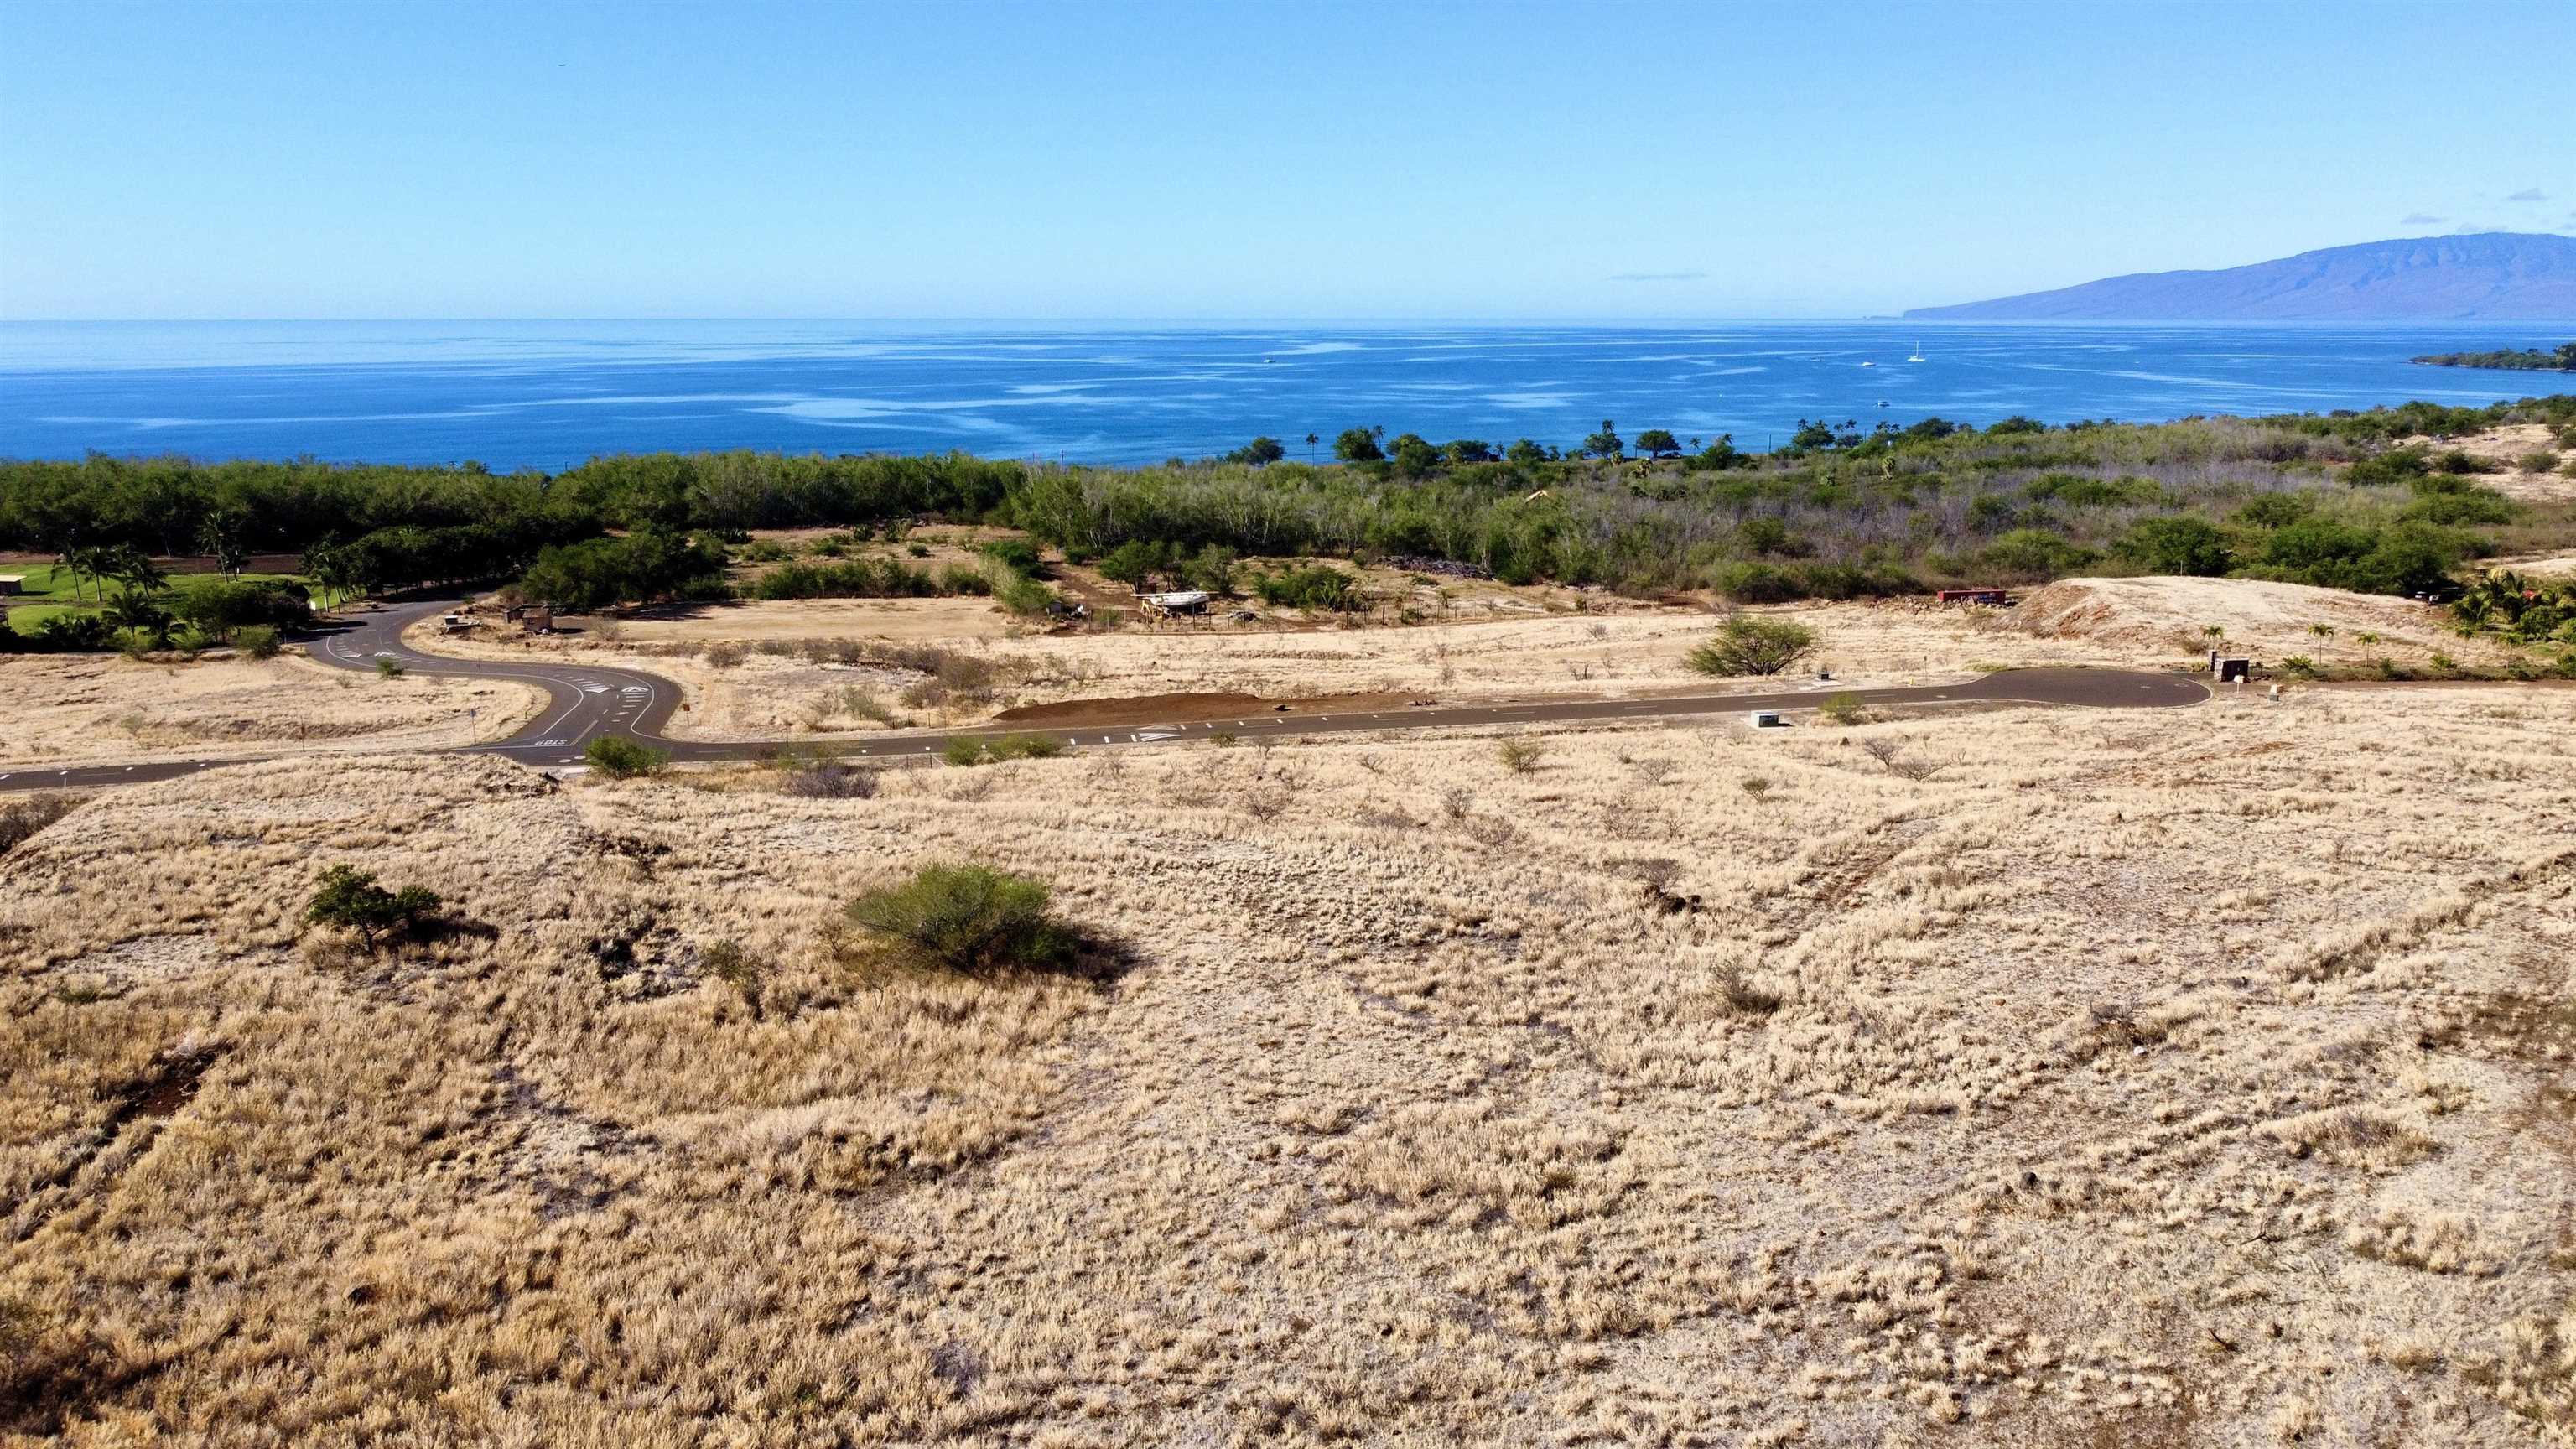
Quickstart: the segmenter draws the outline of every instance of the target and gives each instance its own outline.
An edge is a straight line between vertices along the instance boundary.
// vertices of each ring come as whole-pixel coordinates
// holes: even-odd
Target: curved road
[[[1274,737],[1377,730],[1616,720],[1812,708],[1834,694],[1850,694],[1866,705],[2028,704],[2116,708],[2189,706],[2207,701],[2211,692],[2195,678],[2175,674],[2070,668],[2009,671],[1954,685],[1851,690],[1830,683],[1797,690],[1438,706],[1347,714],[1258,713],[1242,719],[1038,730],[1084,746],[1157,743],[1221,733]],[[410,673],[522,680],[545,689],[549,703],[538,717],[505,740],[464,748],[463,753],[496,754],[534,766],[578,765],[590,740],[609,733],[645,741],[682,762],[765,758],[784,748],[834,757],[902,759],[937,753],[951,740],[1030,732],[1007,727],[815,741],[708,742],[664,739],[659,733],[681,701],[671,680],[634,670],[541,662],[504,662],[424,654],[405,645],[400,635],[413,621],[458,607],[453,600],[389,606],[344,621],[308,644],[310,656],[327,665],[371,672],[390,659]],[[195,760],[0,770],[0,791],[117,785],[170,778],[242,759]]]

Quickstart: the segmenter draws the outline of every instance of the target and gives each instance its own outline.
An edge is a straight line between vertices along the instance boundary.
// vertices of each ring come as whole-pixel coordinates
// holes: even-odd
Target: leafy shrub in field
[[[309,923],[354,930],[372,952],[382,936],[412,927],[437,911],[442,901],[436,894],[420,886],[408,886],[394,892],[378,885],[375,875],[344,864],[325,870],[304,916]]]
[[[988,571],[965,564],[950,564],[939,575],[939,588],[942,593],[961,596],[990,596],[994,590],[993,579]]]
[[[1867,722],[1869,716],[1858,694],[1841,692],[1828,697],[1818,708],[1819,717],[1836,724],[1848,726]]]
[[[879,939],[899,963],[975,976],[992,976],[1016,971],[1057,972],[1075,966],[1079,942],[1074,931],[1051,912],[1051,887],[1034,878],[978,865],[931,865],[918,870],[909,882],[864,893],[845,907],[846,920]]]
[[[1015,572],[1026,575],[1035,575],[1041,572],[1041,555],[1036,545],[1025,539],[1014,538],[992,541],[983,545],[980,551],[987,557]]]
[[[2213,525],[2197,518],[2181,516],[2144,519],[2132,525],[2113,546],[2113,553],[2123,561],[2149,574],[2216,576],[2225,575],[2234,558],[2226,534]]]
[[[244,656],[258,661],[276,657],[282,649],[277,628],[264,625],[251,625],[235,630],[234,643]]]
[[[965,767],[983,763],[1023,759],[1048,759],[1063,755],[1069,748],[1068,742],[1060,737],[1033,733],[1018,733],[984,738],[956,736],[942,750],[943,759],[951,765]]]
[[[1315,565],[1307,567],[1257,575],[1252,585],[1263,601],[1275,607],[1335,610],[1355,609],[1362,605],[1354,577],[1331,566]]]
[[[1988,573],[2004,580],[2049,579],[2073,572],[2091,560],[2093,553],[2047,530],[2027,527],[2010,530],[1986,546],[1977,556],[1982,567]]]
[[[621,735],[602,735],[591,740],[584,750],[584,758],[590,767],[611,778],[623,779],[656,774],[667,766],[669,757],[666,753]]]
[[[242,628],[253,626],[294,627],[309,622],[312,610],[309,595],[302,584],[279,580],[225,580],[177,592],[171,603],[171,613],[212,639],[226,639]]]
[[[2031,482],[2024,491],[2032,498],[2057,501],[2074,507],[2137,506],[2158,504],[2165,501],[2165,490],[2152,479],[2130,476],[2108,479],[2065,473],[2049,473]]]
[[[1530,736],[1518,735],[1504,739],[1498,746],[1498,757],[1507,770],[1517,774],[1527,774],[1535,770],[1546,752],[1544,742]]]
[[[1685,662],[1697,672],[1723,677],[1766,676],[1782,673],[1813,653],[1818,640],[1814,630],[1794,622],[1739,614],[1729,618],[1719,634],[1690,651]]]
[[[1045,584],[1028,577],[1014,575],[994,588],[994,598],[1004,609],[1016,615],[1031,616],[1046,613],[1056,600],[1055,591]]]
[[[2276,530],[2265,541],[2256,573],[2284,581],[2370,592],[2401,594],[2445,592],[2450,586],[2450,572],[2468,552],[2469,541],[2461,535],[2417,519],[2382,527],[2314,516]]]
[[[751,596],[764,600],[828,598],[874,598],[925,597],[962,590],[946,589],[928,571],[880,554],[835,561],[795,560],[763,574],[751,585]]]

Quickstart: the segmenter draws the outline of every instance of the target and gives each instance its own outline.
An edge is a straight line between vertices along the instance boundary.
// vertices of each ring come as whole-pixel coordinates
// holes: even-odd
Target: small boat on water
[[[1865,361],[1858,365],[1864,368],[1874,368],[1876,365],[1874,361]]]
[[[1928,360],[1923,354],[1918,340],[1912,353],[1905,360],[1910,363],[1922,363]]]

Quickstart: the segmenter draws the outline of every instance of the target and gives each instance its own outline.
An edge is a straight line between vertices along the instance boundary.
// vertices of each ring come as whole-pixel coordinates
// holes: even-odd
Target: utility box
[[[2251,659],[2242,657],[2214,657],[2212,664],[2213,675],[2218,683],[2244,682],[2250,679]]]
[[[0,574],[0,596],[16,596],[24,593],[24,576],[16,574]]]
[[[1752,728],[1763,729],[1784,727],[1781,712],[1773,710],[1756,710],[1749,713],[1748,722]]]

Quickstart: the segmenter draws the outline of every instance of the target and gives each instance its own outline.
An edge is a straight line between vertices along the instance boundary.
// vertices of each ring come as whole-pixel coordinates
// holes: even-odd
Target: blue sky
[[[2236,264],[2344,242],[2469,229],[2576,231],[2576,130],[2545,56],[2576,55],[2576,4],[1559,5],[1317,4],[131,4],[14,0],[0,7],[0,318],[392,317],[1585,318],[1849,316],[2056,286],[2122,272]]]

